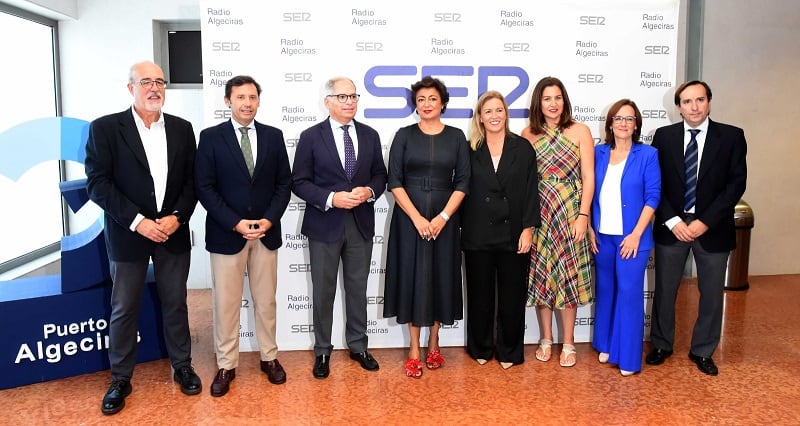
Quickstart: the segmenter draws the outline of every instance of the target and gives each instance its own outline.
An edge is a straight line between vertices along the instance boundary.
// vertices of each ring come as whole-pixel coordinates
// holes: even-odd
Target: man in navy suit
[[[675,302],[684,266],[691,249],[697,267],[697,277],[700,296],[698,314],[693,331],[689,357],[704,374],[718,375],[718,369],[711,357],[720,341],[723,310],[723,292],[728,256],[736,243],[734,219],[734,209],[746,189],[746,142],[742,129],[713,121],[708,118],[712,99],[711,89],[705,82],[694,80],[682,84],[675,90],[674,101],[683,118],[682,122],[660,128],[655,133],[652,146],[657,148],[662,176],[662,199],[656,211],[654,230],[656,279],[652,313],[651,340],[653,348],[646,358],[647,365],[660,365],[673,351],[675,324]]]
[[[329,118],[301,132],[295,155],[292,176],[292,191],[307,203],[301,232],[308,237],[313,294],[314,351],[316,356],[313,372],[314,377],[323,379],[329,376],[329,358],[333,347],[331,343],[332,315],[340,259],[343,266],[343,281],[346,300],[346,325],[345,336],[351,358],[359,362],[363,369],[374,371],[379,369],[379,364],[368,351],[366,293],[375,227],[373,202],[385,191],[387,176],[378,133],[370,127],[354,120],[359,98],[354,83],[349,78],[339,77],[327,81],[324,103],[329,112]]]
[[[261,360],[260,367],[273,385],[286,382],[286,374],[277,358],[276,323],[277,250],[282,245],[280,220],[289,202],[290,168],[283,135],[279,129],[259,123],[254,120],[259,106],[261,87],[251,76],[235,76],[226,83],[224,100],[231,110],[231,119],[201,131],[195,170],[198,200],[207,211],[206,226],[206,248],[211,254],[214,319],[214,338],[218,369],[211,387],[211,396],[225,396],[235,375],[239,360],[239,330],[244,278],[247,271],[255,314],[255,325]]]
[[[130,382],[136,361],[138,316],[149,262],[152,257],[163,319],[164,339],[174,372],[173,379],[180,384],[183,394],[192,395],[201,392],[201,382],[191,366],[191,343],[186,300],[186,286],[190,263],[190,242],[188,221],[196,206],[193,176],[193,169],[196,146],[192,125],[186,120],[161,112],[165,97],[165,83],[163,71],[153,62],[140,62],[131,67],[127,88],[134,98],[133,108],[99,118],[91,123],[86,148],[85,169],[89,196],[104,212],[105,236],[113,284],[109,333],[109,354],[112,382],[102,402],[101,411],[108,415],[118,413],[125,405],[125,398],[133,391]]]

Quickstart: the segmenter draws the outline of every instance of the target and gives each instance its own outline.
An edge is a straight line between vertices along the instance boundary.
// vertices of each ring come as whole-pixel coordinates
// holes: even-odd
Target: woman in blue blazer
[[[590,239],[595,256],[596,272],[595,322],[592,345],[599,352],[598,361],[618,365],[622,376],[629,376],[641,371],[644,325],[643,293],[645,272],[650,252],[653,247],[652,220],[660,199],[661,178],[656,149],[638,142],[641,131],[642,116],[635,103],[627,98],[613,104],[609,110],[605,124],[605,143],[595,147],[595,192],[592,205],[592,229]]]

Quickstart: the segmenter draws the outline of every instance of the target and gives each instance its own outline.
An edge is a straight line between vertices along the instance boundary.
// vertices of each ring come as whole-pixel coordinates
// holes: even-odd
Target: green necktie
[[[241,148],[244,158],[246,164],[249,172],[252,177],[254,169],[254,163],[250,141],[247,127],[238,128],[242,134],[241,143]]]

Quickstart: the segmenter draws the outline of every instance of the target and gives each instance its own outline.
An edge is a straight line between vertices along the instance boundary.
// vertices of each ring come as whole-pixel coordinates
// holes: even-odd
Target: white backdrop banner
[[[487,90],[501,91],[508,101],[512,130],[518,134],[526,125],[531,92],[539,78],[552,75],[562,79],[568,91],[575,119],[588,125],[599,143],[606,110],[616,99],[631,98],[639,105],[644,118],[642,138],[648,144],[655,129],[669,123],[668,114],[676,77],[679,0],[500,1],[481,5],[460,1],[350,2],[347,8],[341,3],[312,0],[284,3],[264,3],[245,0],[201,0],[205,125],[209,127],[231,116],[223,100],[226,80],[242,73],[254,77],[263,88],[257,120],[283,130],[291,162],[300,131],[327,118],[322,87],[329,78],[342,75],[353,79],[361,96],[357,119],[375,128],[380,134],[384,150],[384,160],[388,160],[389,146],[397,129],[415,122],[409,86],[427,74],[444,80],[452,97],[442,121],[467,131],[476,99]],[[299,231],[305,204],[294,195],[282,220],[284,245],[279,252],[277,339],[281,350],[310,349],[313,345],[312,305],[307,240]],[[388,218],[393,201],[388,193],[376,202],[376,233],[368,290],[368,306],[370,347],[398,347],[408,345],[407,329],[382,315]],[[244,296],[242,308],[241,350],[257,350],[249,293]],[[591,305],[578,310],[575,334],[576,342],[591,341],[593,316]],[[465,321],[441,329],[442,346],[465,345]],[[333,341],[336,348],[344,348],[342,296],[336,295]],[[526,343],[536,343],[540,337],[534,309],[527,310]],[[645,307],[649,313],[652,282],[650,262],[646,287]],[[562,325],[557,319],[555,338],[560,341]]]

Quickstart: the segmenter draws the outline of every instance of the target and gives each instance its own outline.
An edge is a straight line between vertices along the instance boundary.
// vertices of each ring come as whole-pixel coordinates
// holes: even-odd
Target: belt
[[[453,181],[448,179],[435,178],[427,176],[423,176],[419,177],[415,176],[409,176],[404,178],[404,183],[406,187],[418,188],[424,191],[431,191],[435,190],[452,191],[453,187]]]

